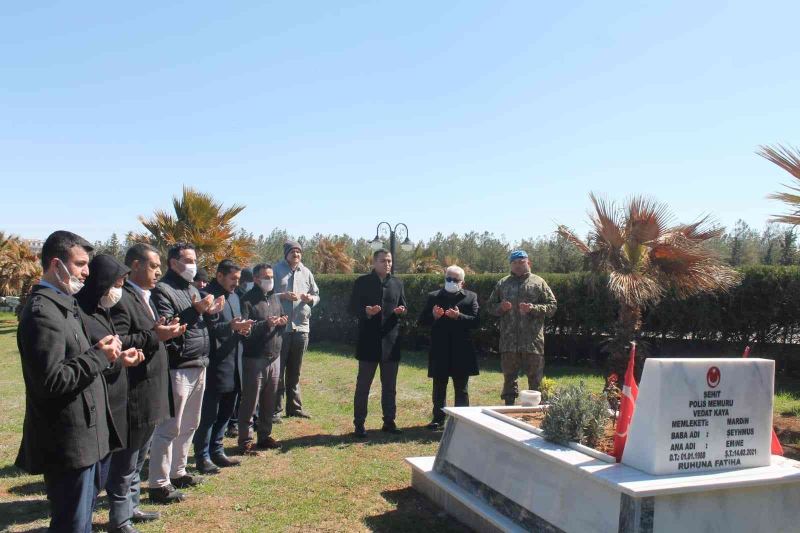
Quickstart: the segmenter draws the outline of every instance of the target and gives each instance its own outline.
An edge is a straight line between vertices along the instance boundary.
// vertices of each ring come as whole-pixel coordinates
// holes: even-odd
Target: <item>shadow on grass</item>
[[[0,326],[0,335],[11,335],[16,334],[17,328],[16,326],[7,326],[4,325]]]
[[[49,505],[47,499],[37,499],[35,500],[21,500],[5,502],[0,502],[0,530],[7,531],[13,525],[22,525],[49,518]],[[26,529],[25,531],[42,531],[46,530],[35,526],[35,528]]]
[[[411,487],[401,489],[384,491],[380,495],[388,502],[392,504],[397,508],[378,515],[366,517],[364,523],[371,531],[382,532],[426,531],[433,532],[463,532],[469,530],[454,519],[448,516],[439,508]]]
[[[8,464],[0,467],[0,478],[8,478],[19,477],[27,474],[25,472],[13,464]]]
[[[278,453],[289,453],[293,448],[324,447],[336,447],[341,448],[356,444],[371,446],[376,445],[413,442],[418,443],[438,442],[441,438],[441,431],[430,431],[422,425],[403,428],[403,433],[398,435],[387,433],[377,430],[368,430],[368,436],[367,440],[356,439],[352,433],[340,434],[322,434],[308,435],[279,441],[280,446]]]
[[[22,496],[40,495],[45,496],[46,494],[46,488],[43,480],[39,480],[10,487],[7,491],[11,494]]]

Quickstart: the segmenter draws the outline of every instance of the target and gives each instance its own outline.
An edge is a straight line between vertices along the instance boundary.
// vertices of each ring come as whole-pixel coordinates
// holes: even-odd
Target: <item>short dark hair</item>
[[[168,260],[173,259],[179,260],[182,250],[195,250],[195,248],[192,244],[180,242],[175,244],[169,248],[167,256]]]
[[[255,265],[252,270],[254,276],[258,275],[263,271],[267,269],[273,269],[273,266],[269,263],[260,263],[256,265]]]
[[[390,251],[384,248],[380,248],[373,253],[373,260],[374,260],[381,254],[386,254],[391,255]]]
[[[224,259],[218,264],[216,272],[225,275],[227,275],[233,272],[237,272],[241,271],[241,267],[233,261],[229,259]]]
[[[50,262],[54,257],[66,262],[69,259],[70,251],[74,246],[81,246],[88,254],[94,250],[93,246],[85,239],[74,233],[63,230],[59,230],[50,234],[45,241],[42,248],[41,257],[41,263],[44,270],[46,271]]]
[[[152,245],[145,243],[136,243],[127,250],[124,260],[125,265],[129,267],[133,264],[134,261],[138,261],[142,262],[148,259],[148,254],[153,253],[159,255],[158,250]]]

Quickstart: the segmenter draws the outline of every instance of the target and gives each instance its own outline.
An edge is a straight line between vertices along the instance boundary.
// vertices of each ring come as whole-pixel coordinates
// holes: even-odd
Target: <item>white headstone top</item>
[[[774,361],[754,358],[676,359],[651,358],[646,360],[639,388],[639,393],[623,456],[622,463],[655,475],[725,470],[769,465],[771,458],[770,446],[771,442],[774,377]]]

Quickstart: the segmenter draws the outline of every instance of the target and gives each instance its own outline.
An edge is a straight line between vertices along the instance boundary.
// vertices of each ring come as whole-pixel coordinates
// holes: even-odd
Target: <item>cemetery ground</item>
[[[275,427],[274,435],[282,447],[258,457],[245,457],[240,467],[225,469],[198,488],[187,490],[187,501],[173,506],[150,506],[144,497],[145,508],[162,511],[162,521],[136,526],[143,531],[183,531],[191,524],[192,529],[211,531],[394,531],[424,530],[429,532],[462,531],[462,527],[410,487],[410,472],[404,457],[435,455],[441,433],[424,429],[430,418],[430,381],[427,377],[427,355],[405,352],[398,379],[398,425],[405,430],[401,437],[380,433],[380,387],[377,375],[370,398],[367,443],[352,440],[352,400],[357,364],[348,345],[312,344],[304,362],[301,385],[305,404],[314,419],[290,419]],[[12,314],[0,314],[0,500],[0,530],[29,531],[47,527],[47,507],[41,476],[30,476],[13,466],[19,444],[24,413],[24,390],[16,344],[16,322]],[[800,380],[778,378],[774,419],[788,455],[798,458],[800,447]],[[498,405],[502,378],[497,360],[481,360],[481,375],[470,381],[471,404]],[[594,391],[602,390],[603,376],[592,369],[549,365],[545,374],[561,383],[583,380]],[[95,530],[105,530],[108,514],[103,495],[95,519]],[[226,439],[226,448],[231,455],[236,454],[234,439]],[[452,405],[452,389],[448,399]]]

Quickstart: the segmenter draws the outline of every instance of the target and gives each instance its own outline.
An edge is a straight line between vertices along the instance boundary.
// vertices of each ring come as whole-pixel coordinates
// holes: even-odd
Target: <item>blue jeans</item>
[[[92,514],[95,500],[101,486],[101,470],[99,462],[84,468],[69,470],[62,472],[44,474],[47,496],[50,501],[51,515],[50,527],[49,531],[59,533],[91,533],[92,527]]]
[[[141,448],[128,448],[114,452],[111,457],[111,461],[108,478],[105,486],[109,502],[109,529],[119,528],[125,525],[130,525],[134,510],[138,509],[140,494],[140,472],[143,466],[152,439],[152,435]]]
[[[212,387],[208,387],[204,392],[200,422],[193,439],[196,462],[216,456],[224,455],[223,440],[227,425],[234,411],[238,394],[237,391],[219,393]]]

